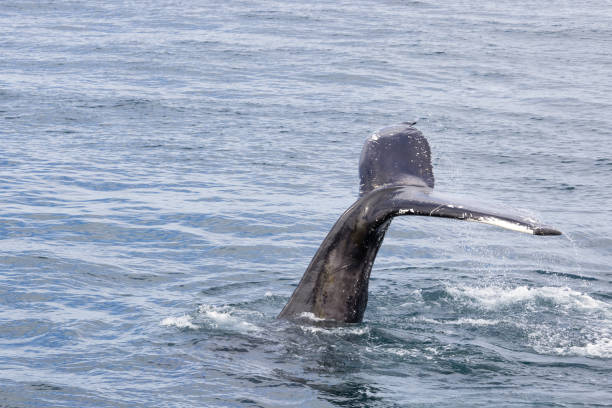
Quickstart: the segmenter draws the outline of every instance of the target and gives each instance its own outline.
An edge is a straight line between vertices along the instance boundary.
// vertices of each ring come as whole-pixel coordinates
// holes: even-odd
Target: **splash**
[[[174,326],[178,328],[197,329],[200,327],[192,322],[192,317],[187,315],[179,317],[168,317],[163,319],[160,323],[160,325],[165,326]]]
[[[309,320],[316,322],[325,321],[325,320],[326,319],[317,317],[314,313],[310,312],[304,312],[299,315],[299,318],[301,318]]]
[[[574,290],[568,287],[535,287],[519,286],[514,288],[496,287],[465,287],[447,288],[447,292],[453,297],[459,299],[466,299],[486,309],[493,310],[510,305],[541,300],[555,304],[566,309],[572,309],[596,311],[597,310],[605,311],[610,309],[609,305],[586,294]]]
[[[398,347],[389,347],[387,348],[375,349],[371,351],[376,352],[383,351],[387,353],[401,357],[418,357],[422,355],[422,351],[413,348],[409,349]]]
[[[326,334],[340,336],[361,336],[369,334],[370,330],[369,326],[363,326],[353,327],[349,326],[331,327],[322,327],[307,325],[299,325],[300,329],[305,332],[313,334]]]
[[[583,346],[573,346],[569,347],[566,351],[567,354],[589,357],[612,358],[612,337],[609,336],[595,340],[593,343],[589,343]]]
[[[462,325],[483,326],[488,326],[500,324],[500,320],[479,319],[469,318],[460,318],[460,319],[444,322],[445,324],[454,325]]]
[[[227,306],[223,306],[201,305],[198,309],[198,313],[206,320],[208,324],[214,328],[218,328],[223,329],[242,332],[249,332],[260,331],[261,328],[235,315],[236,310],[234,308]]]
[[[496,318],[459,318],[446,324],[463,324],[479,326],[495,325],[501,323],[514,325],[526,335],[528,345],[536,352],[541,354],[565,356],[579,356],[595,358],[612,358],[612,335],[610,331],[610,325],[612,321],[612,306],[608,303],[594,298],[588,294],[577,291],[567,287],[536,287],[518,286],[513,288],[499,287],[464,287],[447,288],[447,292],[455,299],[461,302],[473,305],[488,315],[493,313]],[[542,313],[557,315],[556,319],[548,322],[542,321]],[[519,309],[509,313],[507,307],[519,305]]]
[[[583,328],[578,335],[574,334],[567,330],[559,330],[558,328],[545,325],[532,325],[531,331],[528,335],[530,344],[536,352],[543,354],[548,354],[564,356],[580,356],[594,358],[612,358],[612,336],[607,326],[599,326]],[[609,320],[605,324],[609,325]]]

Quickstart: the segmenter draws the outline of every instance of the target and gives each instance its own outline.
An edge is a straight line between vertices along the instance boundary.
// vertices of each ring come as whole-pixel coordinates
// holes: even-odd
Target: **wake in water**
[[[515,305],[524,305],[525,308],[531,310],[538,304],[547,305],[567,310],[590,311],[602,310],[601,311],[609,310],[609,306],[605,302],[597,300],[587,294],[576,291],[568,287],[530,287],[526,286],[506,287],[501,286],[477,287],[461,286],[463,287],[447,288],[448,293],[458,299],[464,299],[484,308],[493,310]]]
[[[608,358],[612,357],[612,341],[610,329],[612,322],[612,307],[607,303],[567,287],[529,287],[525,286],[507,287],[481,287],[459,286],[446,289],[452,300],[464,307],[469,317],[461,317],[455,320],[443,321],[441,323],[468,327],[485,327],[484,333],[496,330],[502,336],[506,332],[515,332],[517,339],[506,338],[519,346],[518,339],[523,340],[525,346],[530,347],[539,354]]]
[[[521,351],[527,349],[543,355],[582,356],[596,358],[612,358],[612,305],[587,294],[567,287],[489,286],[451,286],[435,297],[424,300],[420,289],[411,293],[412,299],[401,305],[405,309],[415,306],[422,311],[410,320],[413,324],[409,329],[431,330],[431,334],[441,333],[448,335],[460,330],[484,341]],[[372,330],[378,326],[375,322],[330,326],[312,314],[304,313],[295,324],[280,323],[262,313],[240,306],[227,306],[201,305],[193,314],[164,318],[159,324],[166,326],[212,333],[226,333],[231,332],[253,335],[270,334],[271,330],[282,337],[282,328],[297,327],[304,333],[331,336],[369,336]],[[415,353],[415,348],[405,349],[394,347],[398,355],[411,355]],[[443,316],[432,315],[427,311],[436,306]]]
[[[246,320],[254,315],[258,315],[257,313],[239,309],[228,306],[223,306],[201,305],[193,316],[189,315],[185,315],[178,317],[166,317],[159,323],[163,326],[173,326],[182,329],[187,329],[218,330],[242,332],[246,333],[255,332],[262,330],[259,326]]]

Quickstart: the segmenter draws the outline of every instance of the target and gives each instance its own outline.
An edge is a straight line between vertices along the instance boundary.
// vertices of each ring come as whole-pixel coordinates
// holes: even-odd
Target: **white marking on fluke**
[[[535,233],[533,229],[527,226],[493,217],[480,217],[476,218],[471,218],[467,220],[474,221],[484,223],[496,226],[515,231],[532,234]]]

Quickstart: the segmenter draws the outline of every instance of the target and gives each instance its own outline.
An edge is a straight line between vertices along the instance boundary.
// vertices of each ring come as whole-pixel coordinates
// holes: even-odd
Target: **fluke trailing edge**
[[[434,181],[429,144],[420,131],[407,123],[380,129],[365,141],[360,160],[360,197],[336,222],[316,253],[289,301],[280,313],[279,318],[295,318],[305,313],[311,313],[317,318],[339,322],[354,323],[362,320],[367,305],[369,276],[377,253],[393,217],[403,215],[417,215],[449,218],[486,223],[517,231],[539,235],[561,235],[559,231],[537,224],[534,220],[471,207],[437,197],[433,193]]]

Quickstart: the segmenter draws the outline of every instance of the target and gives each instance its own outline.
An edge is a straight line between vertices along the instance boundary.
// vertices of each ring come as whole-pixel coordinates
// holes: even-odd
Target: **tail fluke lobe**
[[[561,235],[560,231],[541,224],[536,220],[532,218],[509,213],[509,211],[499,211],[491,209],[483,208],[473,204],[464,204],[455,200],[436,195],[429,189],[413,186],[390,186],[379,191],[381,198],[377,201],[381,207],[376,210],[377,217],[382,218],[406,215],[416,215],[449,218],[484,223],[515,231],[537,235]]]

